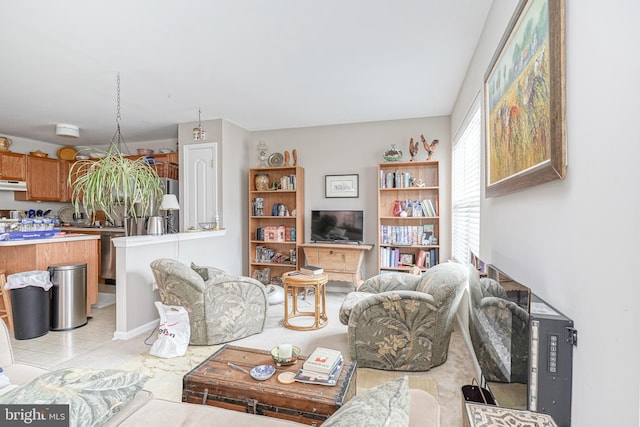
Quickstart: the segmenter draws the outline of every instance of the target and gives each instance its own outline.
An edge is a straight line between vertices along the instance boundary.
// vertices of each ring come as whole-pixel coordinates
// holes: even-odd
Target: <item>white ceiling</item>
[[[124,140],[132,142],[177,138],[177,123],[198,121],[198,108],[202,108],[202,120],[223,118],[251,131],[444,115],[450,113],[487,15],[492,0],[38,0],[2,1],[0,16],[0,134],[60,144],[92,145],[109,143],[116,129],[116,80],[119,72],[121,81],[121,127]],[[80,138],[72,139],[55,136],[55,123],[68,123],[80,127]]]

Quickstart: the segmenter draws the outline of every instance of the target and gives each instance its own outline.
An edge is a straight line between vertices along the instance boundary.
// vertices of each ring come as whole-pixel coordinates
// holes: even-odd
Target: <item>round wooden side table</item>
[[[284,318],[283,323],[286,328],[302,331],[319,329],[325,327],[328,323],[328,318],[326,312],[326,301],[325,288],[328,281],[328,276],[326,273],[319,275],[313,276],[302,274],[298,272],[288,272],[283,275],[284,299]],[[313,311],[298,311],[298,291],[311,286],[314,290],[315,307]],[[302,316],[309,316],[314,318],[314,322],[310,325],[306,326],[291,325],[290,320]],[[291,311],[289,308],[289,292],[292,296],[291,301]]]

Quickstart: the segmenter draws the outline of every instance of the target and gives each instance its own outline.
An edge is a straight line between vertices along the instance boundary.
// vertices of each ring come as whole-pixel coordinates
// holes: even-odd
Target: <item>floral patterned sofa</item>
[[[230,275],[217,268],[197,266],[193,264],[190,267],[175,259],[162,258],[153,261],[150,266],[159,289],[162,304],[182,306],[188,311],[191,328],[190,345],[211,345],[229,342],[262,332],[265,324],[268,304],[266,291],[263,284],[256,280],[248,277]]]
[[[367,367],[376,369],[410,371],[425,371],[446,362],[450,338],[453,328],[453,320],[467,282],[467,270],[462,264],[450,262],[437,265],[421,276],[404,273],[389,273],[376,276],[365,281],[358,289],[347,296],[340,309],[340,321],[348,327],[348,336],[351,358],[357,362],[359,367]]]

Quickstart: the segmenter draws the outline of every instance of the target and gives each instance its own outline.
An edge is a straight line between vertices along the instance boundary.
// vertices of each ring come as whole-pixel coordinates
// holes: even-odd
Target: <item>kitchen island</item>
[[[0,269],[4,269],[7,275],[20,272],[39,270],[46,271],[50,265],[72,263],[87,263],[87,315],[91,316],[91,305],[98,302],[98,276],[100,235],[68,234],[62,237],[25,240],[14,240],[0,241]]]

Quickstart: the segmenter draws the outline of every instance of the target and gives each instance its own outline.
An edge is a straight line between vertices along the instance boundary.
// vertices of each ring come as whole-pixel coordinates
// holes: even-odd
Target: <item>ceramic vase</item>
[[[269,178],[267,174],[256,174],[255,179],[255,187],[257,191],[265,191],[269,189]]]

